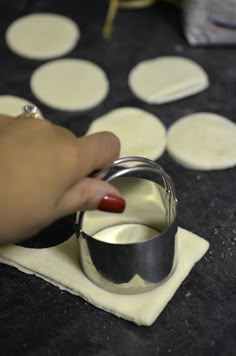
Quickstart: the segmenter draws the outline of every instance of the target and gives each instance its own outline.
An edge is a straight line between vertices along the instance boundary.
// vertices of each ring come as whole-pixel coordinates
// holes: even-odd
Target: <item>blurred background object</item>
[[[105,23],[102,31],[104,38],[109,39],[111,36],[115,19],[119,9],[140,9],[152,6],[158,2],[167,2],[182,7],[183,19],[183,31],[189,44],[193,46],[204,45],[236,45],[236,0],[227,0],[223,1],[219,0],[109,0],[108,7]]]
[[[185,0],[183,4],[184,29],[185,35],[189,43],[194,46],[201,45],[236,45],[236,0]]]
[[[109,39],[111,36],[114,21],[116,16],[119,9],[139,9],[154,5],[156,3],[160,1],[161,0],[109,0],[108,10],[105,22],[103,28],[103,34],[104,38]],[[169,2],[177,4],[181,4],[183,0],[166,0],[166,2]]]

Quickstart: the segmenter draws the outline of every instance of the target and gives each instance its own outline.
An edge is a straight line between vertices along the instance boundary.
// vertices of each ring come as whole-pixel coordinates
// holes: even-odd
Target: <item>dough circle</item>
[[[132,107],[123,107],[114,110],[93,121],[86,134],[91,134],[102,131],[110,131],[119,137],[121,144],[121,150],[120,157],[133,156],[140,156],[152,159],[156,159],[160,157],[164,151],[166,146],[166,131],[164,126],[160,120],[157,117],[150,113],[140,109]]]
[[[36,98],[37,98],[43,103],[51,107],[56,109],[72,111],[89,109],[92,108],[101,102],[107,95],[109,88],[109,83],[103,70],[98,66],[92,62],[80,59],[61,59],[57,60],[54,60],[39,67],[32,75],[30,83],[31,89]]]
[[[196,63],[186,58],[175,56],[166,56],[143,61],[133,68],[129,74],[128,81],[129,86],[135,95],[145,102],[153,104],[162,104],[186,97],[197,93],[207,88],[209,85],[208,77],[205,71]]]
[[[31,102],[26,99],[20,97],[9,95],[0,95],[0,114],[5,115],[14,116],[14,117],[19,115],[22,113],[23,109],[24,106],[28,104],[32,104]]]
[[[214,170],[230,168],[236,165],[236,125],[228,119],[213,113],[201,112],[188,115],[180,119],[169,128],[167,136],[167,149],[170,155],[178,162],[187,168],[203,170]]]
[[[38,13],[36,14],[27,15],[16,20],[9,26],[6,32],[6,42],[9,48],[18,55],[28,58],[41,60],[53,58],[64,55],[74,48],[80,36],[80,32],[76,23],[69,18],[61,15],[46,13]]]

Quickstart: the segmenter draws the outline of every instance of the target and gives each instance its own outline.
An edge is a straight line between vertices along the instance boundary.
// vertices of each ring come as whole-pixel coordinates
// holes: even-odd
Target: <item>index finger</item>
[[[120,149],[120,142],[117,136],[110,132],[102,132],[78,138],[78,149],[79,159],[80,163],[78,164],[79,174],[81,178],[87,176],[96,170],[101,169],[109,165],[116,159],[119,157]]]

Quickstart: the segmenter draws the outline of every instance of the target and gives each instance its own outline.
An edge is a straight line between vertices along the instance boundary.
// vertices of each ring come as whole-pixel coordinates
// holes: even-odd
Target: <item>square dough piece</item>
[[[176,244],[175,257],[177,262],[176,267],[169,278],[154,290],[145,293],[134,295],[118,295],[101,289],[88,280],[81,270],[79,263],[79,256],[76,236],[74,235],[63,243],[53,247],[41,249],[32,249],[13,245],[0,247],[0,262],[14,267],[26,273],[33,274],[60,288],[80,297],[99,308],[140,325],[149,326],[154,322],[173,296],[196,262],[200,260],[209,248],[209,243],[202,238],[182,228],[178,228],[176,239]]]

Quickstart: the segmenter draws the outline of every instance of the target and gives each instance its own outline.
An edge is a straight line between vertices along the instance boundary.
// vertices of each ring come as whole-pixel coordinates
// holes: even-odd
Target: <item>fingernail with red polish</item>
[[[121,213],[124,211],[125,207],[125,200],[122,198],[118,196],[109,194],[110,195],[106,195],[101,201],[98,207],[98,209],[103,211],[117,213]]]

